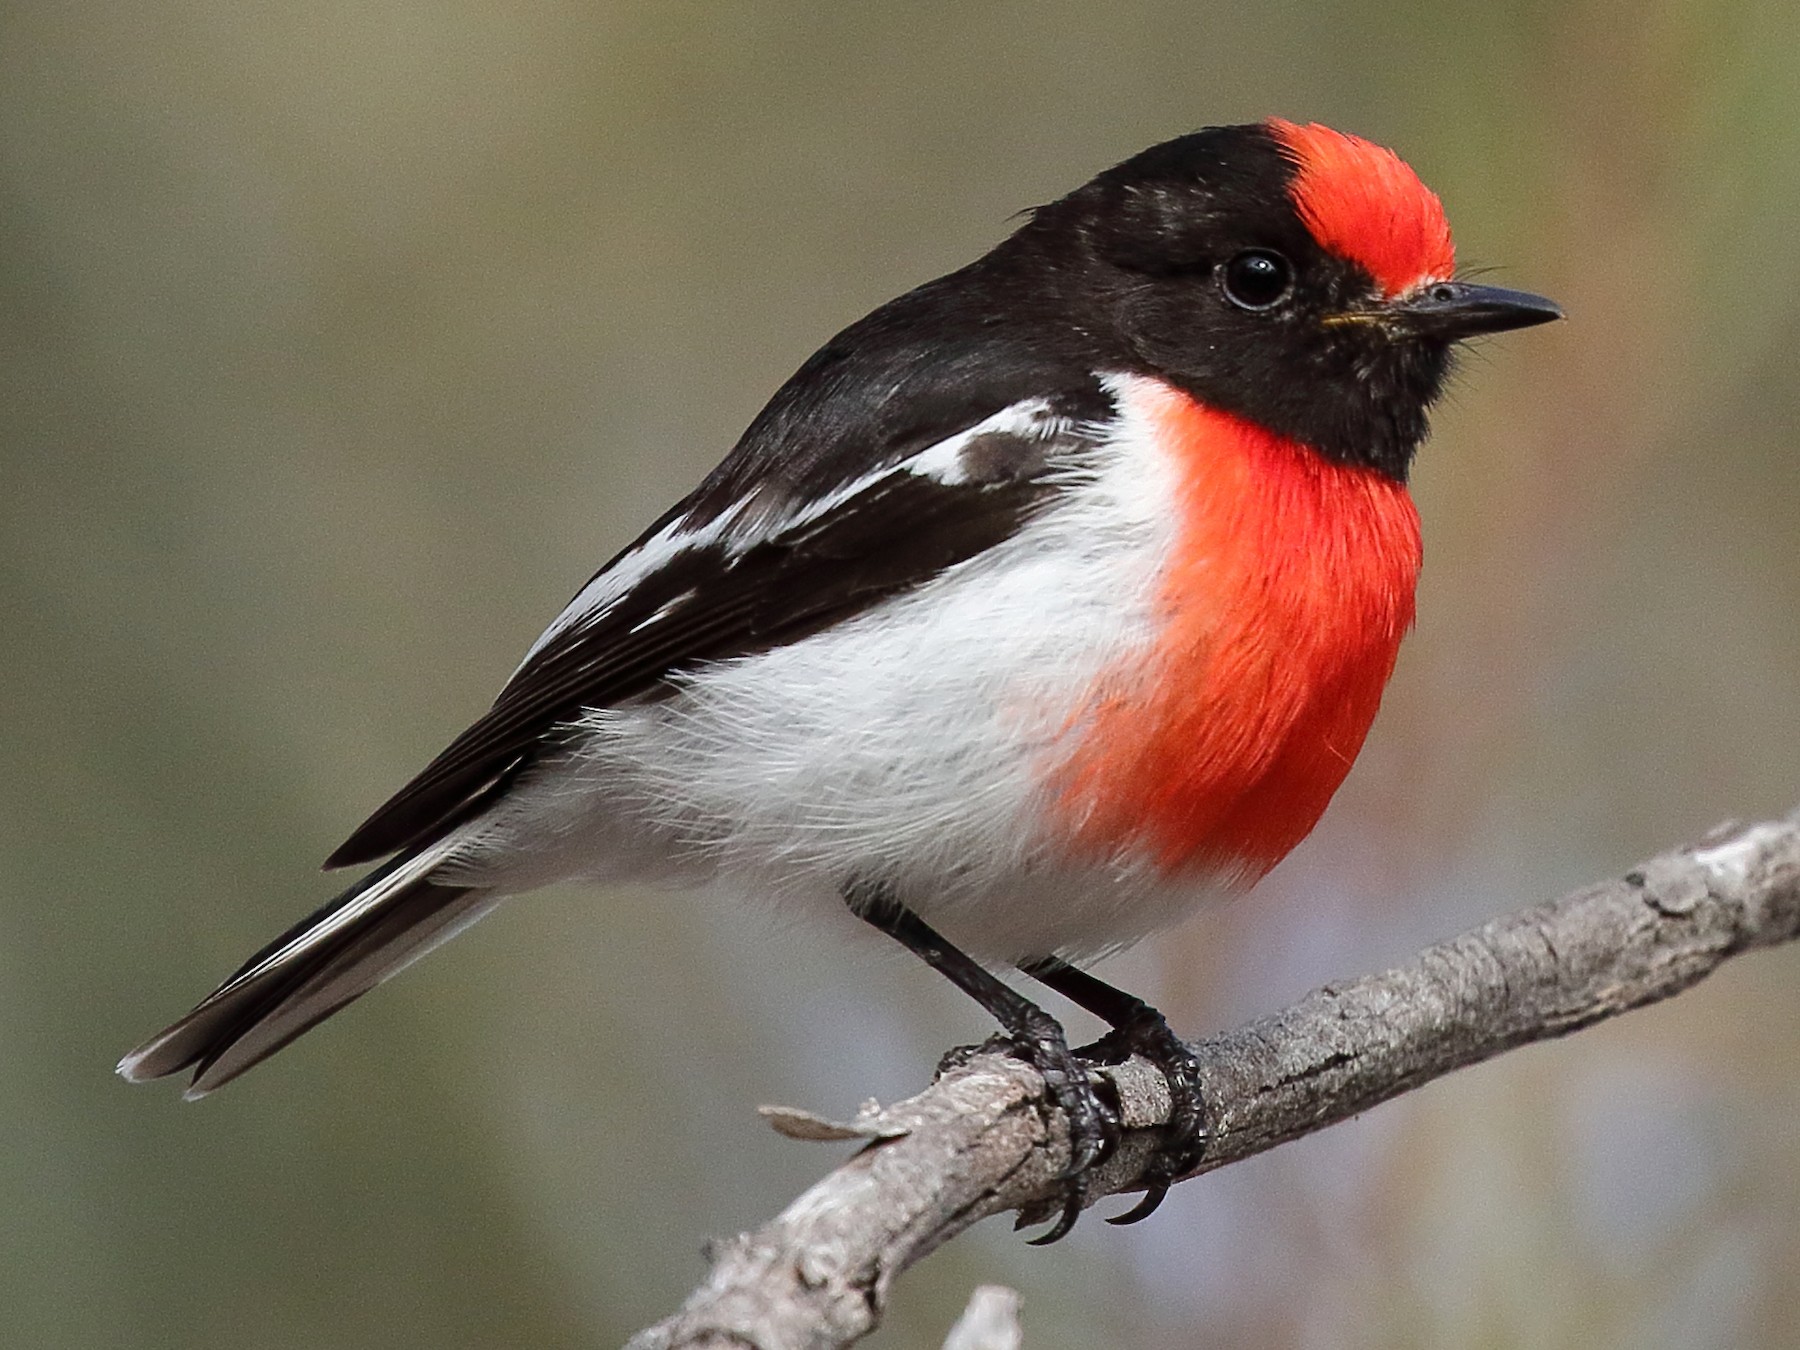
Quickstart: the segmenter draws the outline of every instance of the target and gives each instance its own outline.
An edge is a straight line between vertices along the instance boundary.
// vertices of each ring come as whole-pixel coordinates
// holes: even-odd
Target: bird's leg
[[[846,899],[858,916],[898,940],[982,1005],[1000,1023],[1016,1054],[1041,1074],[1048,1095],[1066,1117],[1071,1158],[1064,1173],[1067,1184],[1062,1212],[1050,1231],[1033,1242],[1041,1246],[1058,1240],[1071,1229],[1086,1199],[1085,1173],[1115,1150],[1120,1132],[1117,1115],[1095,1092],[1086,1067],[1070,1052],[1061,1024],[1041,1007],[1028,1000],[950,943],[892,895],[887,887],[863,884],[846,889]]]
[[[1103,1062],[1120,1062],[1135,1052],[1157,1066],[1164,1076],[1171,1095],[1171,1112],[1159,1150],[1144,1172],[1144,1199],[1126,1213],[1108,1220],[1115,1224],[1135,1223],[1149,1216],[1160,1205],[1171,1183],[1197,1165],[1206,1145],[1206,1122],[1198,1061],[1191,1050],[1173,1033],[1162,1013],[1145,1002],[1055,957],[1022,963],[1019,969],[1107,1022],[1115,1029],[1100,1041],[1078,1052],[1084,1057]]]

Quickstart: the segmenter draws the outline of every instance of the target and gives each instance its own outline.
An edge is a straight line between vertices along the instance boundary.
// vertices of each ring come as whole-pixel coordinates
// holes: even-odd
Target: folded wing
[[[1098,432],[1090,419],[1095,391],[1085,388],[1066,397],[1018,400],[946,434],[904,458],[820,491],[739,496],[723,508],[708,499],[706,485],[600,572],[552,624],[489,710],[367,821],[327,861],[333,867],[365,862],[429,842],[475,812],[586,710],[660,695],[682,671],[792,642],[913,587],[1001,542],[1066,486],[1072,454]]]

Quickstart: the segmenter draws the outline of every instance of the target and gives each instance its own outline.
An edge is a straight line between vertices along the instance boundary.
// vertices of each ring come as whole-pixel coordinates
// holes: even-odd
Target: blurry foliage
[[[1417,478],[1430,554],[1419,629],[1363,763],[1319,834],[1257,894],[1123,958],[1194,1032],[1396,956],[1475,917],[1580,882],[1732,815],[1781,811],[1800,796],[1799,261],[1800,11],[1783,3],[890,5],[502,3],[112,6],[20,0],[0,13],[0,676],[8,693],[0,806],[0,1331],[9,1345],[168,1347],[607,1346],[675,1303],[700,1272],[699,1242],[766,1217],[826,1161],[760,1130],[748,1108],[771,1097],[837,1110],[920,1083],[938,1050],[986,1028],[942,982],[876,945],[678,897],[561,892],[522,904],[203,1107],[113,1081],[111,1060],[325,893],[311,864],[482,705],[565,595],[721,454],[772,387],[837,325],[987,246],[1010,216],[1155,138],[1273,112],[1328,121],[1396,144],[1446,197],[1466,262],[1562,299],[1572,322],[1487,345],[1469,358]],[[1030,1346],[1787,1346],[1800,1313],[1800,984],[1791,954],[1760,957],[1679,1003],[1457,1078],[1337,1131],[1179,1191],[1155,1222],[1123,1233],[1092,1223],[1043,1253],[983,1228],[908,1278],[881,1346],[932,1346],[978,1279],[1021,1287]]]

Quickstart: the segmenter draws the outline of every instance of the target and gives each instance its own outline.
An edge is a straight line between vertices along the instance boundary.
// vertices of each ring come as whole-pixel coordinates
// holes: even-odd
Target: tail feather
[[[264,948],[193,1010],[128,1055],[119,1063],[118,1072],[129,1081],[139,1082],[193,1069],[188,1098],[200,1097],[257,1064],[312,1027],[488,913],[501,899],[492,892],[442,884],[428,879],[441,851],[431,848],[416,856],[400,858],[365,878]]]

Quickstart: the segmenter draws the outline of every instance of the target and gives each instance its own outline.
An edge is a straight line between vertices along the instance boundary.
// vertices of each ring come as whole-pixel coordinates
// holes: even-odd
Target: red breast
[[[1210,409],[1170,387],[1145,395],[1159,441],[1178,464],[1177,531],[1158,594],[1159,630],[1152,649],[1100,680],[1075,722],[1080,739],[1053,776],[1056,808],[1077,854],[1108,857],[1146,851],[1164,872],[1201,870],[1241,883],[1261,877],[1309,832],[1347,773],[1369,730],[1414,611],[1414,593],[1422,556],[1417,512],[1403,484],[1372,470],[1340,465],[1240,418]]]

